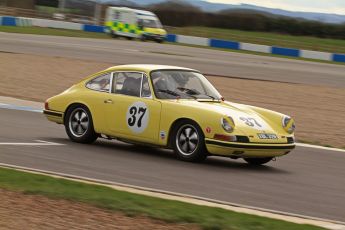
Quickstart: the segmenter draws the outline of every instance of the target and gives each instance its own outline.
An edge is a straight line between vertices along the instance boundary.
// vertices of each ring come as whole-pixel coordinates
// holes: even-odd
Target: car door
[[[106,117],[109,133],[111,135],[117,137],[121,137],[137,141],[145,142],[154,144],[158,143],[159,127],[160,121],[161,103],[158,101],[153,99],[152,92],[147,76],[143,73],[139,72],[129,72],[115,72],[113,75],[111,95],[109,93],[109,98],[105,100],[106,108]]]

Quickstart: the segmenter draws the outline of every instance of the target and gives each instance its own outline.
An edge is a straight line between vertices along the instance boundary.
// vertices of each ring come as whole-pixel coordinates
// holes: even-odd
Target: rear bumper
[[[208,151],[212,154],[217,155],[229,156],[244,157],[276,157],[285,155],[295,148],[295,144],[293,143],[289,144],[285,143],[276,143],[272,144],[264,143],[248,143],[228,142],[211,139],[205,139],[206,146]]]
[[[59,124],[63,124],[64,113],[62,112],[55,111],[51,110],[43,110],[43,114],[46,116],[49,121],[55,122]]]

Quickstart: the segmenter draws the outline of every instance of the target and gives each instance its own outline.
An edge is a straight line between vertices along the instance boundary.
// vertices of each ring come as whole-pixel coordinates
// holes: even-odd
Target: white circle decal
[[[129,106],[126,116],[126,121],[129,128],[135,133],[142,133],[146,128],[148,124],[149,118],[149,111],[145,103],[143,102],[136,102]]]

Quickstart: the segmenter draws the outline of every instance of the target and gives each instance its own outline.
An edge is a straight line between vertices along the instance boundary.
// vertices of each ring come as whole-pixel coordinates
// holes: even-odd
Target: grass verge
[[[103,186],[86,184],[72,181],[18,171],[10,169],[0,168],[0,187],[5,189],[17,191],[27,194],[41,195],[56,199],[64,199],[74,201],[87,203],[98,207],[121,212],[130,216],[144,215],[156,219],[177,223],[193,223],[198,225],[205,229],[269,229],[286,230],[291,229],[300,230],[316,230],[321,228],[309,225],[302,225],[251,215],[233,212],[222,209],[196,205],[175,201],[167,200],[115,190]]]
[[[291,48],[311,50],[328,52],[335,53],[345,53],[345,40],[337,39],[329,39],[313,37],[303,36],[295,36],[283,34],[274,33],[266,32],[255,32],[225,29],[205,27],[178,27],[174,28],[169,28],[169,33],[202,37],[223,39],[228,40],[258,44],[273,46],[277,46]]]

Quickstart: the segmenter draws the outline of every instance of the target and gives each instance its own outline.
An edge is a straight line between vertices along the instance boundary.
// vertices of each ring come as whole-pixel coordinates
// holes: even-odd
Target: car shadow
[[[130,157],[147,157],[152,158],[149,160],[158,161],[172,161],[169,163],[178,164],[185,164],[190,167],[194,167],[208,169],[212,168],[212,170],[217,169],[225,169],[234,171],[249,171],[257,173],[271,173],[290,174],[291,172],[268,165],[254,166],[249,164],[245,162],[241,159],[235,160],[228,158],[224,157],[212,156],[208,157],[204,162],[200,163],[195,163],[179,161],[176,158],[172,150],[159,148],[155,147],[145,146],[130,144],[118,141],[112,141],[100,139],[92,144],[84,144],[76,143],[71,141],[67,138],[41,138],[48,141],[55,142],[75,147],[82,147],[92,151],[99,150],[100,148],[106,150],[103,154],[114,154],[114,151],[121,151],[121,154],[131,154]]]

